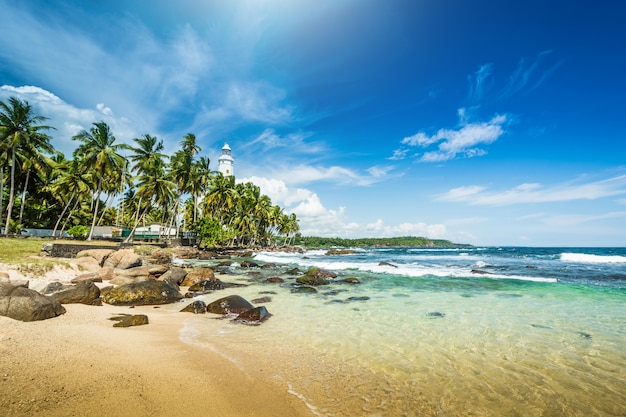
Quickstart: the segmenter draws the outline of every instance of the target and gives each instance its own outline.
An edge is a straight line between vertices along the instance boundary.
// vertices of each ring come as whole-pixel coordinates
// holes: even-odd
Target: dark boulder
[[[269,283],[283,283],[284,281],[285,280],[279,277],[270,277],[266,279],[265,278],[264,282]]]
[[[256,263],[251,261],[242,261],[240,264],[241,268],[255,268],[260,266]]]
[[[230,295],[232,296],[225,297],[212,302],[207,305],[207,312],[217,314],[239,314],[248,310],[249,310],[255,307],[249,302],[242,297],[237,295]]]
[[[261,269],[268,269],[275,268],[278,266],[274,263],[268,263],[261,266]]]
[[[302,274],[301,270],[299,268],[295,267],[283,272],[287,275],[298,275]]]
[[[361,283],[359,279],[355,277],[350,277],[343,279],[342,282],[350,284],[359,284]]]
[[[303,285],[301,286],[296,286],[292,287],[291,292],[293,293],[297,293],[310,294],[319,292],[315,288],[310,286]]]
[[[324,285],[328,285],[329,281],[323,277],[318,275],[308,275],[308,274],[297,278],[296,281],[297,283],[305,285],[317,286]]]
[[[127,269],[143,265],[142,264],[142,260],[140,256],[136,254],[130,249],[124,249],[113,252],[104,260],[102,266],[105,267],[121,269]]]
[[[334,248],[329,250],[324,254],[328,256],[337,255],[345,255],[358,253],[357,251],[350,249],[342,249]]]
[[[41,294],[36,291],[20,286],[15,286],[0,282],[0,316],[5,316],[17,320],[28,322],[49,319],[60,315],[66,312],[65,308],[55,299]]]
[[[335,272],[323,269],[321,268],[313,267],[311,268],[305,272],[305,275],[307,275],[324,278],[327,279],[333,279],[337,277],[338,276]]]
[[[82,274],[77,276],[70,281],[71,283],[76,284],[86,281],[95,282],[102,282],[102,276],[97,272],[90,272],[88,273]]]
[[[176,286],[180,285],[183,281],[187,274],[187,272],[184,268],[178,267],[172,267],[162,275],[158,277],[158,280],[165,281]]]
[[[252,325],[257,325],[268,319],[271,315],[268,311],[265,306],[260,306],[246,311],[239,314],[234,320],[243,324]]]
[[[190,312],[196,314],[202,314],[206,313],[207,309],[206,303],[200,300],[196,300],[191,303],[182,309],[181,312]]]
[[[173,286],[167,282],[154,280],[148,280],[140,282],[122,285],[118,287],[109,287],[101,290],[101,297],[106,304],[128,306],[141,305],[153,305],[166,304],[178,301],[183,298],[179,291]]]
[[[102,305],[100,298],[100,289],[91,281],[83,281],[78,284],[51,294],[52,297],[62,304],[75,304],[98,305]]]
[[[61,291],[73,287],[70,285],[63,284],[59,282],[51,282],[39,292],[44,295],[49,295],[53,293]]]
[[[395,268],[397,268],[397,265],[395,265],[385,261],[382,261],[377,265],[382,266],[387,266]]]
[[[255,299],[254,298],[251,302],[256,304],[260,304],[267,303],[272,301],[272,298],[268,296],[264,296],[266,297],[262,297]]]
[[[150,324],[147,316],[142,314],[136,315],[121,314],[121,315],[109,318],[109,320],[116,321],[113,327],[127,327],[143,325]]]

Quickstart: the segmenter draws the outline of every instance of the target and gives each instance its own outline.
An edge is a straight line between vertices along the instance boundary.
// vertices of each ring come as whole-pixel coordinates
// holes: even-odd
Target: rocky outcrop
[[[166,272],[157,279],[168,282],[176,285],[180,285],[183,281],[187,274],[187,271],[182,267],[172,267]]]
[[[124,250],[119,250],[112,253],[105,259],[102,265],[103,267],[107,267],[115,269],[127,269],[143,265],[142,264],[142,260],[140,256],[136,254],[130,249],[122,249]]]
[[[75,304],[98,305],[102,305],[100,298],[100,289],[91,281],[85,281],[78,284],[51,294],[50,296],[62,304]]]
[[[296,280],[299,284],[316,286],[329,284],[329,279],[336,278],[337,274],[334,272],[319,268],[314,267],[309,269],[303,276],[297,278]]]
[[[101,297],[104,302],[108,304],[125,306],[144,305],[153,305],[166,304],[178,301],[183,298],[180,292],[173,286],[167,282],[154,280],[148,280],[146,281],[122,285],[118,287],[109,287],[101,289]]]
[[[179,285],[185,287],[189,287],[200,282],[207,280],[215,280],[215,277],[213,269],[206,267],[201,267],[199,268],[195,268],[187,273],[184,278]]]
[[[18,287],[4,283],[0,283],[0,315],[8,317],[13,319],[27,322],[47,319],[55,317],[65,313],[65,308],[55,299],[41,294],[36,291],[22,287]]]
[[[78,276],[77,276],[71,280],[72,283],[77,284],[81,282],[87,282],[85,281],[94,282],[102,282],[102,278],[100,274],[97,272],[91,272],[89,273],[82,274]]]
[[[111,249],[86,249],[88,250],[83,250],[77,253],[76,258],[90,257],[96,260],[101,267],[104,262],[115,250]]]

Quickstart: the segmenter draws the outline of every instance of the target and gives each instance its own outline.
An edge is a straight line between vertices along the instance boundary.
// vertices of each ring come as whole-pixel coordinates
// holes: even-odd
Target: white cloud
[[[418,160],[422,162],[441,162],[460,157],[468,158],[486,155],[486,151],[482,146],[490,144],[499,139],[505,132],[503,127],[507,121],[507,117],[503,115],[497,115],[487,122],[479,123],[467,123],[464,109],[459,109],[459,115],[461,126],[458,130],[446,129],[441,129],[435,134],[430,136],[423,132],[419,132],[412,136],[404,138],[401,143],[411,147],[428,148],[438,143],[437,149],[425,151]],[[408,149],[397,149],[391,159],[401,159],[406,153]]]
[[[608,219],[626,217],[626,211],[621,211],[619,212],[612,212],[594,215],[584,215],[576,214],[562,215],[550,216],[543,219],[543,222],[552,226],[576,226],[585,223]]]
[[[583,183],[568,183],[545,187],[539,183],[522,184],[507,190],[490,192],[485,187],[475,185],[455,188],[437,197],[437,201],[462,202],[472,205],[491,205],[498,206],[528,203],[542,203],[577,200],[592,200],[626,194],[626,174],[602,180]]]

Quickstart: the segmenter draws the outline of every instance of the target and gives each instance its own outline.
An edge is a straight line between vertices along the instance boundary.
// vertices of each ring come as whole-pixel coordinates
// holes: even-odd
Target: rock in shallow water
[[[257,325],[268,319],[271,315],[268,311],[265,306],[262,306],[251,309],[239,314],[234,320],[243,324],[252,325]]]
[[[200,300],[196,300],[191,303],[182,309],[181,312],[190,312],[196,314],[202,314],[206,313],[207,308],[206,303]]]
[[[254,306],[249,302],[242,297],[237,295],[232,295],[227,297],[221,298],[208,304],[207,307],[207,312],[217,314],[239,314],[254,308]]]

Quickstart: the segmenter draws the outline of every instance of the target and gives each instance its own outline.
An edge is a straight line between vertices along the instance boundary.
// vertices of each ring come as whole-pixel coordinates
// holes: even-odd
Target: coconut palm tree
[[[83,130],[73,137],[73,140],[81,142],[74,152],[74,158],[80,158],[83,162],[85,169],[92,171],[96,179],[95,200],[92,223],[87,240],[91,240],[96,224],[101,194],[105,188],[105,182],[109,184],[113,182],[107,180],[113,175],[118,178],[125,166],[124,159],[118,152],[126,147],[122,144],[114,144],[116,139],[111,132],[109,126],[103,121],[94,124],[89,131]]]
[[[67,211],[73,203],[76,205],[87,196],[89,192],[93,187],[93,178],[90,173],[82,169],[82,160],[75,158],[71,160],[63,160],[55,166],[56,178],[49,186],[50,191],[59,198],[64,205],[62,211],[55,224],[52,235],[54,237],[59,226]]]
[[[12,211],[15,201],[15,175],[19,148],[27,149],[31,146],[36,147],[50,140],[41,132],[52,127],[38,124],[48,119],[35,113],[30,104],[15,97],[10,97],[7,103],[0,101],[0,151],[6,151],[10,156],[10,184],[9,201],[7,207],[7,216],[5,230],[5,235],[8,237]]]

